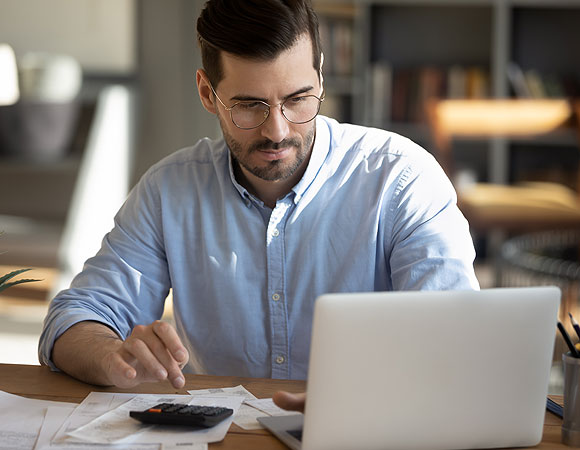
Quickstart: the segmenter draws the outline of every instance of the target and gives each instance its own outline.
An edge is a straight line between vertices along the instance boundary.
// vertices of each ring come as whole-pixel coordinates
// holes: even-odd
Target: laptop
[[[529,288],[500,288],[477,291],[438,291],[326,294],[317,299],[315,306],[305,414],[258,418],[262,424],[291,448],[306,450],[333,449],[452,449],[533,446],[541,442],[561,292],[558,287],[533,287]]]

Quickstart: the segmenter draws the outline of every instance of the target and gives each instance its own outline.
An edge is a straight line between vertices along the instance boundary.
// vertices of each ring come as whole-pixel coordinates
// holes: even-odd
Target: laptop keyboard
[[[302,440],[302,434],[303,430],[301,429],[297,429],[295,430],[287,430],[288,435],[289,434],[301,442]]]

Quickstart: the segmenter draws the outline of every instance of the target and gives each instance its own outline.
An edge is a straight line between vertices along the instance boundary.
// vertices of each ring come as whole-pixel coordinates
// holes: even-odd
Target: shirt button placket
[[[284,296],[285,276],[284,229],[287,214],[291,203],[280,201],[276,206],[271,214],[266,235],[268,276],[267,287],[269,295],[270,311],[271,352],[271,369],[273,378],[289,378],[288,355],[288,329],[286,305]]]

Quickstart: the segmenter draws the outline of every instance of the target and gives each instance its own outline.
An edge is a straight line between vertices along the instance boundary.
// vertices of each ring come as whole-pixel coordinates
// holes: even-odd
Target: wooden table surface
[[[91,391],[115,392],[187,394],[186,390],[224,387],[242,385],[259,398],[269,398],[275,392],[282,389],[292,392],[301,392],[305,390],[305,382],[301,381],[194,375],[186,375],[186,386],[180,390],[174,389],[168,382],[158,383],[146,383],[131,389],[105,388],[80,382],[62,373],[56,373],[43,366],[0,364],[0,390],[21,396],[39,399],[80,403]],[[288,449],[265,430],[244,430],[233,423],[227,435],[222,442],[208,445],[210,449],[234,450]],[[550,412],[546,412],[543,439],[536,449],[556,450],[571,448],[561,444],[561,419]],[[561,397],[554,397],[555,400],[561,403]]]
[[[306,384],[302,381],[295,381],[232,377],[224,377],[193,375],[186,375],[186,384],[183,389],[177,390],[167,382],[157,383],[146,383],[130,389],[123,389],[111,387],[105,388],[80,382],[62,373],[56,373],[44,366],[0,364],[0,390],[25,397],[47,400],[72,402],[79,403],[92,391],[112,392],[157,393],[187,394],[187,390],[224,387],[242,385],[259,398],[269,398],[276,391],[282,389],[293,392],[303,392]],[[210,449],[221,449],[225,450],[288,449],[266,430],[244,430],[233,423],[224,441],[208,445]]]

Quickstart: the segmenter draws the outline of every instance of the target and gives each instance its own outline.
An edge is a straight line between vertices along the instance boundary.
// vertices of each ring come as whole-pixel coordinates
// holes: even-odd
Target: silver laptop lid
[[[303,450],[332,449],[438,449],[508,447],[536,445],[541,439],[560,296],[559,288],[538,287],[444,292],[402,292],[324,295],[316,301],[309,371],[303,440]]]

